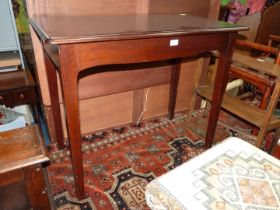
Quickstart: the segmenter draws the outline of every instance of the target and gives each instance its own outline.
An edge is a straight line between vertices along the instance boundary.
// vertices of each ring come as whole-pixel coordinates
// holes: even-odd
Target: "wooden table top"
[[[156,37],[180,35],[195,34],[222,32],[231,32],[243,30],[247,30],[249,28],[237,25],[184,14],[170,15],[158,15],[142,14],[138,15],[90,16],[64,16],[44,15],[34,16],[31,20],[31,24],[36,31],[43,40],[52,44],[57,44],[74,43],[96,41],[101,41],[129,39]]]
[[[22,128],[0,133],[0,174],[1,174],[17,169],[23,168],[32,165],[48,161],[50,159],[46,155],[45,150],[43,146],[43,140],[40,132],[37,126],[27,126],[29,127]]]

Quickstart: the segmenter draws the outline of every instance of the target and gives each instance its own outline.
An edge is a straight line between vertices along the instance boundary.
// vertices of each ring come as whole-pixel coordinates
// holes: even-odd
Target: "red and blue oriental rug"
[[[48,168],[48,174],[55,200],[56,205],[58,210],[80,209],[85,210],[98,209],[102,210],[117,209],[148,209],[146,204],[144,195],[145,187],[150,181],[168,171],[203,152],[204,139],[207,121],[202,110],[194,113],[192,119],[187,122],[185,114],[179,114],[171,121],[164,117],[134,125],[117,128],[99,132],[83,137],[83,158],[85,189],[87,195],[87,199],[79,201],[74,198],[73,178],[69,154],[69,150],[58,151],[51,149],[51,164]],[[255,141],[246,134],[250,133],[250,127],[234,118],[222,112],[220,117],[218,127],[216,132],[215,141],[221,141],[230,136],[236,136],[246,140],[252,143]]]

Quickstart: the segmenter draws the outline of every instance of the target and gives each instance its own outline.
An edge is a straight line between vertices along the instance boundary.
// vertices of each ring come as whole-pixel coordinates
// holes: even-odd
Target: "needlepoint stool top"
[[[218,145],[208,150],[197,157],[187,162],[165,174],[159,177],[147,185],[145,194],[148,206],[153,209],[171,209],[220,210],[242,209],[251,210],[255,209],[268,210],[280,210],[280,161],[269,155],[259,149],[240,139],[232,137],[227,139]]]

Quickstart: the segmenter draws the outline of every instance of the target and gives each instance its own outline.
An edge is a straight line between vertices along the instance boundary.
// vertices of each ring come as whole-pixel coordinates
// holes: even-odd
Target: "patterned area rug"
[[[81,201],[77,201],[74,196],[73,180],[69,155],[69,150],[58,151],[51,149],[51,164],[48,168],[48,173],[52,189],[55,196],[55,203],[58,210],[78,209],[88,210],[95,209],[105,210],[114,209],[148,209],[145,202],[144,191],[147,184],[156,177],[161,175],[204,151],[203,146],[207,120],[204,111],[199,111],[194,113],[190,121],[186,122],[186,115],[182,114],[176,115],[174,120],[171,121],[164,117],[139,124],[130,126],[122,127],[96,133],[83,137],[83,156],[84,176],[87,199]],[[237,136],[251,143],[255,141],[247,135],[250,131],[250,127],[234,118],[222,112],[215,137],[215,141],[221,141],[229,136]]]

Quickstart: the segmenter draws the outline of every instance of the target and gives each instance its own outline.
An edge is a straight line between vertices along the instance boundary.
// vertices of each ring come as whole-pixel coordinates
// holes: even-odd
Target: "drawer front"
[[[6,103],[11,101],[11,97],[9,93],[0,93],[0,105],[6,104]]]
[[[30,104],[35,103],[36,99],[35,94],[33,89],[31,87],[31,89],[16,91],[12,93],[13,102],[15,105],[26,104]]]

